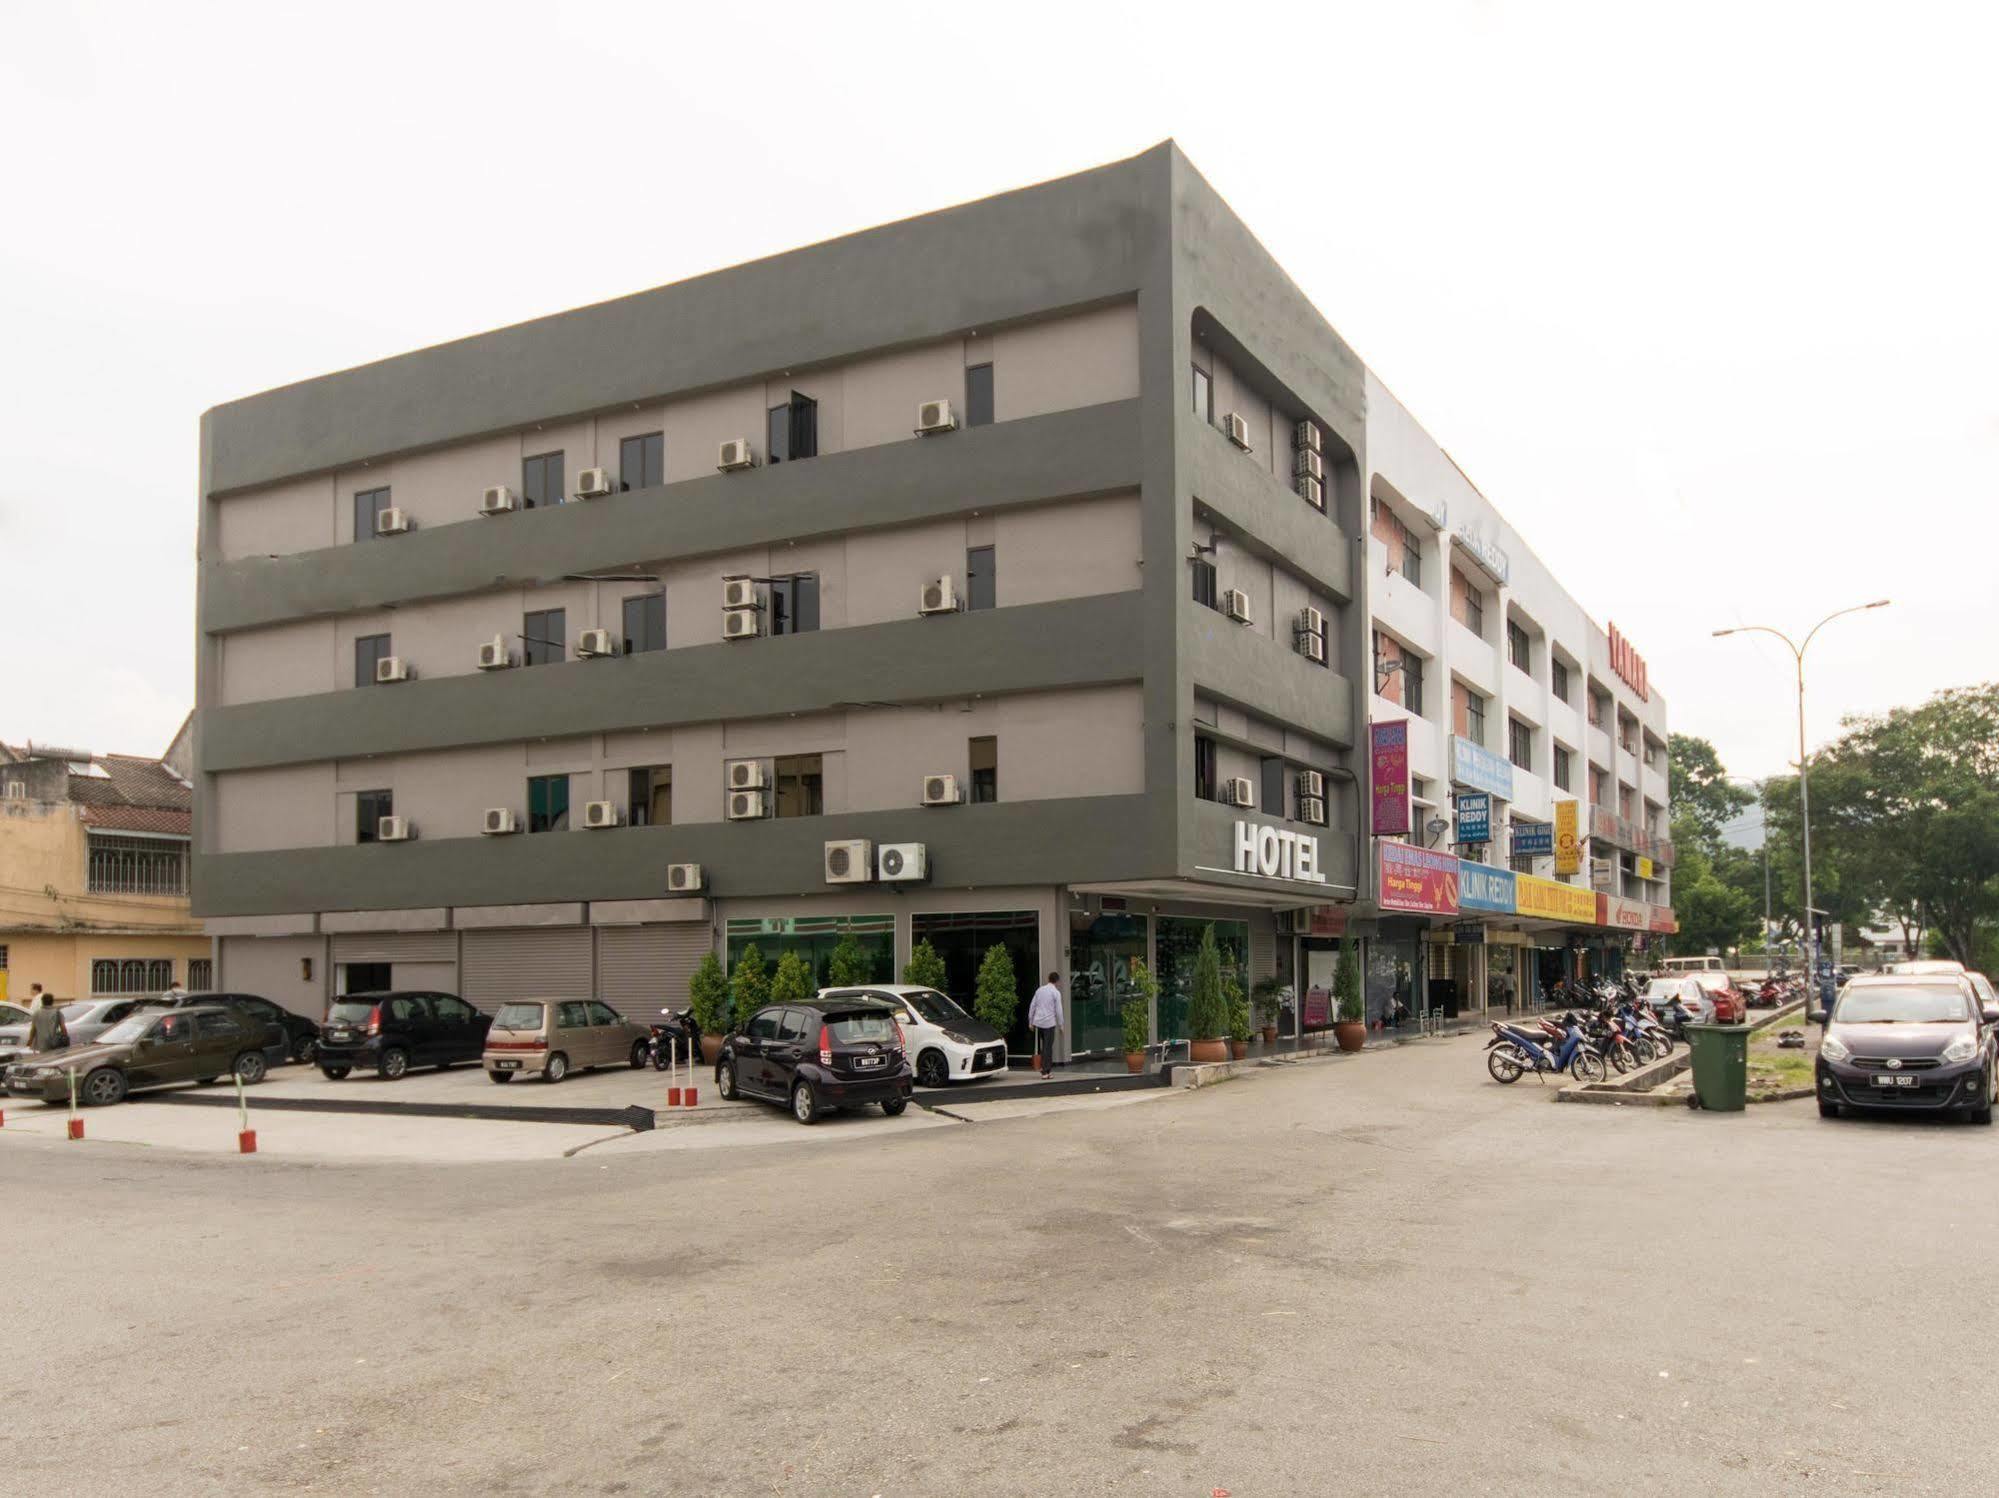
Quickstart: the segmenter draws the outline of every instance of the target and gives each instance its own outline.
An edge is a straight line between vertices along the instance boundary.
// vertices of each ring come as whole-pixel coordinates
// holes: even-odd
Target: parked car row
[[[86,1042],[14,1062],[5,1069],[5,1094],[56,1103],[69,1100],[73,1076],[77,1102],[91,1107],[118,1103],[133,1091],[187,1082],[209,1085],[232,1073],[248,1085],[262,1081],[267,1073],[272,1039],[268,1023],[240,1006],[215,1003],[192,1003],[164,1009],[143,1005]]]

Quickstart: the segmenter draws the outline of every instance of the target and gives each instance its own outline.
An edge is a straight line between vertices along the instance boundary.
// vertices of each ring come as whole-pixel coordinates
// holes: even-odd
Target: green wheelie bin
[[[1742,1111],[1746,1106],[1748,1029],[1747,1025],[1691,1024],[1684,1027],[1690,1048],[1694,1106],[1715,1111]]]

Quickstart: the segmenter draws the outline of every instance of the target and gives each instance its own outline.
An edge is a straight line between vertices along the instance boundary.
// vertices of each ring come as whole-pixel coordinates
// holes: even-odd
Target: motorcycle
[[[701,1032],[691,1010],[677,1011],[667,1007],[660,1012],[668,1018],[666,1023],[651,1023],[646,1043],[646,1058],[655,1070],[664,1071],[675,1064],[691,1065],[699,1061]]]
[[[1602,1054],[1586,1038],[1582,1026],[1573,1014],[1562,1028],[1559,1050],[1547,1043],[1553,1038],[1544,1030],[1538,1037],[1523,1028],[1490,1021],[1493,1034],[1486,1047],[1487,1069],[1495,1081],[1508,1085],[1532,1071],[1537,1077],[1566,1070],[1578,1081],[1602,1082],[1609,1073]]]

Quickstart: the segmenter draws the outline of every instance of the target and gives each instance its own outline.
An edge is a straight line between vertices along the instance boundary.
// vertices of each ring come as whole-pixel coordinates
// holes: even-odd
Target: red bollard
[[[0,1109],[0,1127],[4,1127],[4,1109]]]
[[[67,1121],[67,1137],[72,1140],[81,1140],[85,1138],[84,1119],[80,1118],[72,1118]]]
[[[255,1129],[243,1129],[238,1132],[239,1153],[248,1154],[257,1152],[257,1138]]]
[[[667,1088],[667,1103],[669,1107],[677,1107],[682,1106],[682,1097],[683,1089],[677,1086]]]
[[[688,1108],[697,1107],[698,1087],[690,1086],[683,1090],[683,1105]]]

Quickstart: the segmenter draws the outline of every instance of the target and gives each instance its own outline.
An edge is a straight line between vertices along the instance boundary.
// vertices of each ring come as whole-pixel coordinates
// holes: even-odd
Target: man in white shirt
[[[1036,990],[1030,1001],[1028,1021],[1034,1033],[1037,1062],[1042,1078],[1051,1077],[1057,1036],[1062,1020],[1062,998],[1059,986],[1059,973],[1051,972],[1043,985]]]

